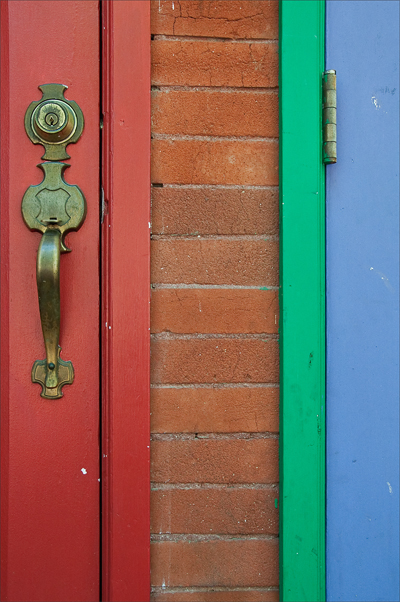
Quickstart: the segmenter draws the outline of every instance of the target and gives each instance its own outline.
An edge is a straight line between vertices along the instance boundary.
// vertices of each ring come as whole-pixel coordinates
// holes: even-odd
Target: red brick
[[[232,140],[220,139],[216,140],[182,139],[153,139],[152,144],[151,179],[152,183],[173,184],[230,184],[241,185],[274,186],[278,184],[279,151],[278,142],[261,140]]]
[[[152,187],[152,228],[153,234],[190,235],[217,235],[222,234],[275,235],[279,233],[279,195],[277,189],[205,188],[156,188]]]
[[[277,494],[276,489],[239,489],[225,488],[223,489],[191,489],[157,490],[151,492],[151,532],[155,533],[202,534],[269,534],[278,535],[279,512],[275,505]]]
[[[151,242],[151,275],[152,283],[177,284],[236,285],[266,287],[279,285],[279,258],[279,246],[277,241],[271,240],[221,240],[209,239],[203,240],[199,238],[192,240],[173,239],[155,240]]]
[[[151,429],[153,433],[177,433],[182,432],[195,433],[256,432],[279,432],[279,389],[263,387],[207,388],[153,388],[151,392]]]
[[[187,333],[278,333],[279,300],[277,290],[233,289],[159,289],[152,291],[151,306],[151,332],[156,333],[160,332]]]
[[[182,0],[174,2],[170,0],[151,0],[151,34],[157,34],[183,36],[192,36],[259,39],[277,39],[279,26],[278,19],[278,12],[279,4],[277,0],[261,0],[244,1],[230,0],[208,1]]]
[[[274,438],[252,439],[199,439],[179,440],[153,441],[151,445],[151,467],[152,481],[160,483],[203,483],[276,483],[279,477],[278,460],[278,440]]]
[[[243,339],[194,339],[157,339],[152,341],[151,350],[151,383],[156,384],[195,383],[277,383],[279,379],[279,346],[277,340]]]
[[[164,588],[151,594],[151,601],[158,602],[279,602],[279,589],[260,589],[220,590],[215,591],[213,590],[187,591],[185,588],[180,591],[175,590],[171,592]]]
[[[233,539],[229,541],[204,541],[154,542],[152,546],[151,563],[152,581],[154,586],[224,586],[230,587],[245,586],[276,586],[278,582],[279,563],[278,544],[278,539],[248,540]]]
[[[278,96],[276,92],[263,93],[238,91],[232,92],[189,90],[191,91],[177,91],[171,90],[163,91],[155,90],[152,94],[152,133],[193,135],[279,137],[279,117]]]
[[[205,41],[201,40],[191,41],[153,40],[152,45],[152,70],[151,77],[153,85],[161,85],[243,87],[278,87],[278,44],[274,42],[259,43],[212,41]]]

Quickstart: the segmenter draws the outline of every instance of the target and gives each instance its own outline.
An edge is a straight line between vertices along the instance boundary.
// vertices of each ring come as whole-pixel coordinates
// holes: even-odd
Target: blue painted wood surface
[[[338,119],[338,164],[327,167],[327,601],[395,601],[399,599],[399,226],[399,1],[349,1],[327,0],[326,69],[337,69]]]

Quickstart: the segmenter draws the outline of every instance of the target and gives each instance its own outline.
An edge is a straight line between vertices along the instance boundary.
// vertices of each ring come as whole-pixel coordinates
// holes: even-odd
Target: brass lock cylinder
[[[52,100],[44,102],[37,106],[32,115],[31,121],[32,127],[39,138],[44,142],[56,144],[65,143],[71,138],[75,131],[77,126],[77,117],[72,108],[62,101],[56,100]]]

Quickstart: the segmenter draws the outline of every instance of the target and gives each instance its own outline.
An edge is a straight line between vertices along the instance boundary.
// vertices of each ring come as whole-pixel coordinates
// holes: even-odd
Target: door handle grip
[[[47,372],[45,379],[46,388],[54,388],[57,386],[59,333],[60,333],[60,231],[47,229],[43,234],[38,251],[37,260],[37,284],[40,316],[46,353]]]
[[[61,234],[59,230],[50,228],[44,231],[39,247],[37,258],[37,284],[40,316],[46,353],[46,360],[37,360],[34,364],[32,370],[32,381],[42,385],[42,397],[55,399],[62,396],[61,388],[65,384],[72,384],[74,377],[74,369],[71,361],[65,361],[60,358],[59,336],[60,332],[60,262]]]

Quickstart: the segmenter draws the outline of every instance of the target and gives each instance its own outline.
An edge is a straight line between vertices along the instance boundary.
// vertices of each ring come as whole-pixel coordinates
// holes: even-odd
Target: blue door
[[[326,68],[337,70],[338,118],[338,163],[327,167],[327,592],[327,601],[394,601],[399,599],[399,247],[399,1],[346,1],[328,0],[326,4]]]

